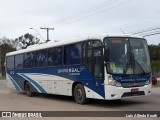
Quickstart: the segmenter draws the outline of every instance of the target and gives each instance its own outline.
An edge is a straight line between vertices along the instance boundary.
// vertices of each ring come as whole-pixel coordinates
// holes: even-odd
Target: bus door
[[[85,63],[88,68],[94,77],[95,78],[94,85],[98,86],[102,86],[103,83],[104,85],[104,70],[103,63],[104,65],[103,58],[103,50],[102,46],[97,46],[94,44],[98,44],[96,43],[101,41],[88,41],[93,43],[91,44],[92,43],[88,43],[86,51],[86,59]]]
[[[92,60],[93,69],[93,73],[95,78],[99,80],[103,80],[103,70],[104,72],[103,68],[104,70],[103,65],[103,49],[101,48],[94,48],[93,51],[93,55],[92,53],[93,57],[92,55],[93,60],[92,58],[93,62]]]
[[[93,69],[93,73],[95,78],[94,85],[97,93],[102,93],[102,96],[104,96],[104,70],[103,63],[104,65],[103,58],[103,48],[93,48],[93,52],[92,56],[93,60],[92,63]],[[95,94],[94,94],[94,98],[100,98]]]

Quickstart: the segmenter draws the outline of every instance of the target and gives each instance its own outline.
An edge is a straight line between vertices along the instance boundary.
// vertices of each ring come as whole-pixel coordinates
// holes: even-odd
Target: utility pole
[[[42,28],[43,27],[39,28],[42,29],[47,30],[47,38],[46,42],[50,41],[49,38],[49,30],[54,30],[54,28],[44,28],[46,27]]]

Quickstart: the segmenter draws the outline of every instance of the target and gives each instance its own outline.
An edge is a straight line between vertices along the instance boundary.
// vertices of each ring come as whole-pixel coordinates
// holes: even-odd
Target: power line
[[[126,29],[129,28],[133,26],[135,27],[141,25],[145,23],[146,24],[146,23],[152,23],[153,24],[153,22],[155,22],[155,20],[153,21],[153,17],[152,20],[146,19],[147,18],[141,17],[141,18],[136,19],[133,21],[128,23],[128,24],[123,24],[123,25],[115,26],[115,27],[111,27],[111,29],[120,29],[120,28],[123,28],[123,29],[125,28]],[[139,32],[139,31],[130,32],[128,34],[132,34],[136,32]],[[158,19],[158,24],[160,20],[160,18],[155,18]],[[151,27],[147,29],[150,29],[154,27]],[[157,27],[156,25],[155,27]],[[142,31],[141,29],[140,31]],[[146,29],[143,29],[146,30]],[[146,25],[145,26],[146,27]],[[151,16],[152,17],[152,16]],[[138,21],[138,22],[137,22]]]
[[[140,35],[146,32],[146,33],[152,31],[154,32],[155,31],[160,29],[160,26],[159,28],[160,25],[156,25],[157,26],[146,27],[148,28],[142,28],[142,29],[130,32],[126,33],[128,34],[135,35]]]
[[[81,18],[68,22],[60,25],[57,27],[61,26],[75,22],[89,17],[102,12],[115,8],[123,5],[133,1],[134,0],[130,0],[123,2],[112,7],[99,11],[95,13],[91,14],[87,16],[85,16]]]
[[[140,34],[143,33],[152,31],[157,30],[159,30],[160,28],[154,28],[152,29],[146,30],[138,32],[132,33],[132,35]]]
[[[110,1],[106,1],[100,4],[95,6],[83,11],[79,12],[75,14],[62,19],[57,21],[55,21],[55,23],[59,23],[67,21],[74,18],[78,16],[78,18],[80,14],[81,15],[86,14],[90,12],[98,9],[102,7],[113,3],[117,1],[120,1],[118,0],[108,0]]]
[[[160,32],[160,31],[155,30],[155,31],[148,32],[144,33],[142,33],[138,36],[144,36],[149,34],[153,34],[157,32]]]
[[[146,37],[155,35],[160,34],[160,30],[159,32],[152,33],[144,35],[143,37]]]
[[[150,29],[148,28],[142,30],[136,31],[138,32],[133,32],[132,35],[138,35],[144,37],[150,36],[158,34],[160,34],[160,30],[159,32],[160,28],[156,26],[154,29],[154,27],[150,27]],[[157,32],[157,30],[158,30],[158,31]]]

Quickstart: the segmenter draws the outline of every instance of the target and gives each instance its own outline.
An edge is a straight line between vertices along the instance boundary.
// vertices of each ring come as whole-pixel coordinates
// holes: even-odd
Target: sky
[[[49,38],[51,41],[58,40],[66,40],[77,37],[82,36],[88,36],[94,34],[101,34],[116,35],[131,34],[143,31],[156,29],[153,31],[146,32],[140,35],[149,34],[152,32],[160,33],[160,16],[160,0],[0,0],[0,38],[7,37],[5,38],[14,39],[27,33],[33,34],[35,36],[41,39],[42,41],[47,39],[46,30],[40,29],[40,27],[44,27],[55,28],[49,31]],[[156,45],[160,43],[160,34],[146,37],[148,44],[156,44]],[[29,29],[33,27],[35,29]]]

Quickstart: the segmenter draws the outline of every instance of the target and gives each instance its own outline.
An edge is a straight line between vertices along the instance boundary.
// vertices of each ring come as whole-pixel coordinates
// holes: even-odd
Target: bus
[[[32,96],[36,93],[53,94],[60,95],[73,96],[76,103],[82,104],[86,103],[88,98],[96,99],[111,100],[118,100],[123,98],[139,96],[146,96],[151,94],[151,70],[150,57],[147,42],[144,38],[141,38],[127,35],[121,36],[98,35],[96,36],[89,36],[70,40],[55,42],[50,42],[42,44],[36,45],[31,46],[25,49],[12,52],[6,54],[6,68],[7,86],[16,90],[19,92],[25,92],[27,96]]]

